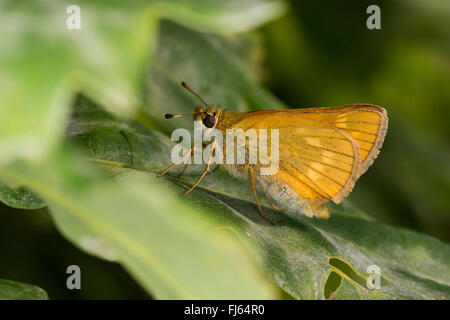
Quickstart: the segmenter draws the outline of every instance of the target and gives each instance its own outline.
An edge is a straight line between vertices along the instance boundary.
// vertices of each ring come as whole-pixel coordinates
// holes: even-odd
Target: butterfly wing
[[[324,204],[330,200],[336,203],[341,202],[349,193],[352,189],[356,180],[370,165],[378,153],[385,135],[387,124],[387,116],[383,108],[370,105],[354,105],[337,108],[323,108],[292,110],[250,112],[233,126],[245,129],[279,129],[279,167],[277,173],[272,177],[258,176],[275,200],[290,207],[301,206],[305,214],[329,217],[328,211]]]
[[[319,108],[302,110],[304,115],[313,119],[319,119],[328,123],[338,129],[347,133],[358,142],[362,162],[360,175],[364,173],[373,162],[377,156],[382,145],[386,134],[388,123],[388,119],[386,110],[379,106],[364,104],[352,105],[336,108]]]
[[[359,146],[362,162],[360,175],[363,174],[376,158],[383,143],[386,134],[388,123],[388,119],[386,110],[379,106],[367,104],[355,104],[332,108],[313,108],[282,110],[275,112],[286,113],[292,116],[299,116],[305,118],[317,120],[327,124],[347,133],[356,140]],[[263,116],[272,111],[266,110],[264,111],[249,112],[259,116]]]

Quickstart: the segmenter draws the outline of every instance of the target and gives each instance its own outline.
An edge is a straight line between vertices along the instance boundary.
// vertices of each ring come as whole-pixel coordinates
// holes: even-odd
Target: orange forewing
[[[260,117],[267,117],[276,122],[281,121],[285,122],[286,116],[293,119],[293,123],[300,118],[317,120],[321,122],[325,125],[329,125],[346,132],[359,143],[362,164],[361,169],[361,175],[371,165],[378,154],[384,139],[386,133],[388,122],[387,113],[385,109],[379,106],[367,104],[355,104],[340,107],[330,108],[311,108],[283,110],[269,110],[257,111],[246,113],[252,117],[245,117],[244,121],[248,121],[250,124],[259,122]],[[263,127],[263,124],[257,124],[258,127]],[[271,121],[266,119],[265,124]],[[271,127],[275,127],[274,123]]]

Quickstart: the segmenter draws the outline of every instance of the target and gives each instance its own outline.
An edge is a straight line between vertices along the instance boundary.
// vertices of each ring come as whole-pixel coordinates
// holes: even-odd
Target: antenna
[[[166,114],[165,117],[167,119],[175,118],[184,117],[189,117],[193,115],[191,114]]]
[[[181,84],[183,87],[189,91],[195,96],[207,107],[210,106],[194,91],[183,81],[182,80]]]

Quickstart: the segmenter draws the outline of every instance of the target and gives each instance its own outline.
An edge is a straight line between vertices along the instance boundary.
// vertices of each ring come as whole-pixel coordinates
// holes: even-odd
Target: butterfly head
[[[193,115],[194,121],[202,121],[202,124],[207,128],[212,128],[216,127],[219,119],[220,108],[214,108],[211,106],[209,106],[205,109],[201,107],[196,107],[194,110]]]
[[[166,114],[165,117],[167,119],[183,117],[188,117],[192,116],[195,121],[201,121],[203,126],[207,128],[215,128],[219,121],[219,116],[221,111],[219,107],[214,107],[208,104],[184,82],[181,82],[182,86],[196,96],[205,106],[205,108],[200,106],[195,107],[194,111],[190,114]]]

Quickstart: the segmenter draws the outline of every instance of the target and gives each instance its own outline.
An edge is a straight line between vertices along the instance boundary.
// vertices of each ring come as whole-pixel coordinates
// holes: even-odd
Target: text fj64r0
[[[248,315],[260,315],[264,314],[264,306],[262,305],[229,305],[228,308],[228,314],[232,316],[243,315],[243,314]]]

